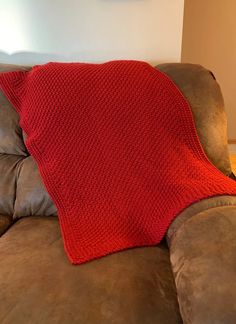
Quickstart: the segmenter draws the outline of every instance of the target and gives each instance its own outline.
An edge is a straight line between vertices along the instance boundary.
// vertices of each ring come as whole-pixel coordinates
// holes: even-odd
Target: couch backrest
[[[199,65],[182,63],[170,63],[168,64],[161,64],[157,66],[158,69],[165,73],[175,82],[190,104],[199,138],[203,148],[209,159],[215,166],[225,174],[229,176],[232,173],[229,158],[227,135],[227,120],[224,106],[224,102],[220,87],[215,78],[212,72]]]
[[[23,133],[19,125],[19,117],[17,113],[0,90],[0,214],[5,215],[11,215],[14,220],[24,216],[37,215],[56,215],[56,209],[44,187],[35,162],[29,154],[25,146]],[[31,68],[27,67],[0,64],[0,73],[3,72],[15,70],[28,70]]]
[[[24,135],[19,125],[19,116],[4,95],[0,91],[0,214],[7,215],[12,215],[15,220],[24,216],[39,215],[43,216],[56,215],[57,211],[49,196],[44,188],[37,166],[25,147],[24,140]],[[227,144],[226,121],[223,100],[220,88],[211,72],[198,65],[184,64],[163,64],[156,67],[169,75],[178,86],[189,102],[191,106],[200,140],[205,151],[212,163],[228,176],[231,172]],[[15,70],[29,70],[30,68],[17,66],[0,64],[0,72]]]

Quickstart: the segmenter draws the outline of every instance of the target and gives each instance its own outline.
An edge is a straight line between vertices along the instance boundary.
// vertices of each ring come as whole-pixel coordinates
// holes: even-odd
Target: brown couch
[[[68,324],[78,323],[83,324],[173,324],[181,323],[216,324],[236,324],[236,197],[222,196],[206,199],[194,204],[183,211],[170,226],[165,240],[155,247],[137,248],[117,253],[77,266],[70,265],[64,251],[58,222],[56,209],[44,188],[35,163],[24,145],[24,135],[19,125],[18,115],[2,93],[0,93],[0,235],[0,324],[49,324],[53,323]],[[190,103],[201,142],[205,151],[212,163],[228,176],[233,177],[228,154],[226,132],[226,120],[223,101],[220,89],[212,73],[200,66],[188,64],[163,64],[156,67],[169,75],[180,88]],[[28,68],[9,65],[0,65],[0,72]]]

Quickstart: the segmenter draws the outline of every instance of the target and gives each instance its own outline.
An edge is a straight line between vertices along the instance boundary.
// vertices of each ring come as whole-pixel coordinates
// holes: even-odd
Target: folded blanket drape
[[[126,248],[155,245],[163,238],[169,225],[179,212],[192,203],[207,197],[224,194],[236,194],[236,183],[225,176],[210,163],[199,142],[190,107],[184,97],[175,85],[168,77],[145,62],[131,61],[114,61],[101,64],[69,63],[51,63],[36,66],[29,72],[15,71],[0,74],[0,87],[9,99],[20,115],[20,125],[28,135],[26,146],[36,161],[45,185],[57,208],[66,251],[72,263],[79,264]]]

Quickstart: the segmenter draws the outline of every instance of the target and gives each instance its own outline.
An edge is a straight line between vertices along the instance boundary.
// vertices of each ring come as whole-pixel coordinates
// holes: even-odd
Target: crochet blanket
[[[79,264],[114,252],[133,247],[155,245],[161,241],[173,219],[188,205],[207,197],[225,194],[236,194],[236,183],[225,176],[213,166],[206,156],[200,144],[189,105],[184,97],[172,81],[165,75],[144,62],[132,61],[114,61],[101,64],[69,63],[51,63],[36,66],[29,72],[14,71],[0,74],[0,87],[4,92],[20,115],[20,125],[28,135],[26,146],[36,161],[45,185],[57,208],[66,251],[72,263]]]

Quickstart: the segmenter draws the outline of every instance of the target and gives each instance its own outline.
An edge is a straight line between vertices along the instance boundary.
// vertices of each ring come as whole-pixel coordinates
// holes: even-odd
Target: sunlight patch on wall
[[[27,38],[27,34],[24,27],[24,16],[21,9],[20,3],[16,4],[16,2],[8,1],[9,2],[2,1],[0,4],[0,51],[3,51],[9,54],[25,49],[25,50],[29,48],[29,43]]]

